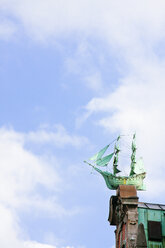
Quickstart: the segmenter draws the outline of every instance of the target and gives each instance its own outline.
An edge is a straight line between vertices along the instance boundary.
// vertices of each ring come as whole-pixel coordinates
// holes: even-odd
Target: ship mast
[[[133,135],[132,145],[132,149],[131,162],[131,167],[130,176],[134,175],[135,173],[136,175],[135,171],[136,157],[136,149],[137,151],[136,142],[136,134]]]
[[[119,170],[118,170],[117,166],[118,168],[118,162],[119,158],[118,158],[120,150],[119,145],[120,136],[118,136],[116,144],[115,143],[114,153],[113,168],[113,174],[115,175],[121,171]]]

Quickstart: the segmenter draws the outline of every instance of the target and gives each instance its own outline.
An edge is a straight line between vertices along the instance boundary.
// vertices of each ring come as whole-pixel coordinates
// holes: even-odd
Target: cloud
[[[145,64],[145,69],[150,75],[150,63],[154,61],[159,67],[159,62],[156,54],[165,38],[164,32],[165,22],[165,17],[164,12],[165,6],[165,2],[161,0],[157,1],[158,2],[146,0],[142,7],[141,1],[133,1],[129,0],[116,2],[104,0],[102,1],[98,0],[94,1],[80,0],[78,2],[75,0],[62,1],[54,0],[1,0],[0,6],[1,12],[5,21],[1,22],[0,31],[1,37],[5,37],[12,34],[16,36],[21,33],[33,40],[47,43],[51,42],[55,43],[57,40],[69,38],[75,42],[77,48],[71,56],[66,55],[65,61],[67,70],[72,73],[78,73],[85,84],[88,87],[97,91],[103,90],[103,84],[101,67],[96,65],[92,50],[96,46],[96,42],[92,43],[93,40],[101,42],[103,47],[107,46],[107,53],[111,52],[115,58],[117,58],[119,62],[117,70],[122,75],[132,72],[132,79],[136,81],[136,69],[138,65],[141,72],[142,81],[145,74],[143,64]],[[161,53],[161,59],[164,59],[164,53]],[[94,51],[95,55],[98,52]]]
[[[147,188],[148,196],[151,197],[161,196],[163,194],[165,186],[163,175],[164,168],[164,162],[163,158],[165,142],[165,115],[164,117],[165,107],[164,95],[165,87],[165,75],[163,70],[164,66],[164,62],[151,61],[147,64],[145,64],[145,60],[140,62],[142,64],[137,64],[134,71],[120,79],[120,86],[115,89],[114,92],[108,94],[103,97],[98,98],[94,98],[87,104],[86,108],[88,115],[97,114],[97,124],[105,128],[109,133],[116,132],[126,134],[136,132],[138,141],[138,149],[140,154],[143,155],[148,176],[147,179]],[[104,116],[100,118],[98,113],[104,113]]]
[[[4,206],[2,205],[4,204],[0,204],[0,216],[1,220],[0,229],[0,243],[1,247],[7,248],[14,247],[12,248],[17,248],[21,247],[21,243],[19,239],[18,238],[20,231],[17,220],[17,218],[13,212],[8,208]]]
[[[156,2],[152,1],[145,1],[142,8],[141,2],[137,1],[120,1],[116,2],[112,1],[100,0],[95,1],[79,0],[79,2],[72,0],[65,1],[51,0],[36,0],[35,2],[31,0],[2,0],[0,4],[1,11],[6,18],[12,17],[13,24],[17,26],[18,28],[22,26],[27,34],[32,38],[39,40],[46,40],[51,37],[65,36],[73,34],[73,32],[77,35],[81,33],[85,37],[91,35],[94,37],[98,37],[107,41],[115,48],[120,49],[117,53],[121,56],[123,47],[128,54],[133,47],[134,47],[133,54],[141,52],[143,49],[143,43],[148,42],[148,49],[155,42],[163,38],[164,38],[164,28],[165,22],[164,11],[165,3],[160,0]]]
[[[58,248],[55,246],[45,244],[41,244],[36,242],[25,242],[24,245],[24,247],[29,248]]]
[[[100,0],[95,1],[79,0],[79,3],[75,0],[62,1],[54,0],[36,0],[35,2],[31,0],[1,0],[0,7],[4,14],[12,16],[19,21],[29,35],[33,35],[39,39],[44,39],[50,36],[65,34],[66,36],[70,32],[84,32],[87,36],[90,32],[93,35],[102,35],[110,40],[115,46],[115,42],[123,46],[127,47],[128,43],[131,44],[130,41],[134,41],[132,45],[138,44],[138,48],[135,46],[135,50],[139,48],[139,40],[144,36],[148,39],[152,37],[152,42],[161,38],[159,37],[164,37],[163,31],[165,22],[164,13],[164,9],[165,3],[160,0],[156,2],[147,0],[143,5],[143,9],[140,1],[132,1],[128,0],[124,2],[120,1],[116,2],[112,1]]]
[[[8,21],[9,20],[3,20],[0,24],[0,38],[4,39],[5,40],[9,40],[13,35],[16,31],[15,27],[13,23]]]
[[[25,142],[25,134],[17,132],[12,129],[8,129],[4,127],[0,129],[0,180],[1,184],[0,191],[0,216],[1,220],[0,229],[0,247],[7,248],[14,247],[12,248],[30,247],[56,248],[58,247],[35,242],[36,241],[28,241],[28,234],[21,228],[19,216],[20,211],[28,211],[38,214],[59,218],[74,215],[80,212],[78,208],[72,209],[65,209],[58,201],[57,193],[61,188],[61,178],[55,168],[55,164],[53,167],[50,161],[44,159],[44,157],[35,154],[24,147]],[[43,191],[44,190],[48,193],[43,195]]]
[[[89,41],[84,40],[80,41],[77,47],[70,57],[69,54],[65,59],[65,66],[67,73],[71,73],[75,75],[79,75],[80,79],[80,82],[83,82],[90,89],[96,92],[99,92],[103,90],[103,82],[100,67],[103,66],[102,57],[101,55],[96,53],[98,53],[97,48],[92,46],[93,45],[88,42]],[[98,65],[95,64],[96,57],[97,55],[97,63]]]
[[[92,89],[96,91],[98,91],[102,90],[102,81],[101,76],[99,72],[97,72],[91,75],[88,75],[86,78],[87,85]]]
[[[37,242],[33,242],[29,241],[30,242],[24,242],[24,248],[59,248],[59,247],[46,244],[42,244]],[[63,248],[73,248],[75,247],[67,246],[65,247],[60,247]]]
[[[24,247],[27,248],[58,248],[55,246],[45,244],[42,244],[37,242],[33,242],[29,241],[30,242],[24,242]]]
[[[56,189],[60,179],[56,172],[54,171],[52,167],[47,164],[41,157],[38,157],[32,153],[24,149],[24,143],[22,135],[12,130],[8,130],[4,128],[0,128],[0,148],[1,172],[0,179],[2,185],[0,191],[0,196],[1,202],[8,205],[15,206],[19,206],[23,204],[28,199],[31,204],[33,202],[31,198],[25,198],[30,192],[33,193],[37,185],[42,184],[49,189],[53,188]]]
[[[78,148],[89,143],[88,139],[87,138],[82,136],[72,135],[68,134],[65,128],[61,125],[56,125],[52,128],[48,127],[42,127],[36,131],[32,131],[24,135],[26,142],[38,143],[43,144],[51,143],[51,144],[56,146],[59,147],[63,147],[67,145],[70,145]]]

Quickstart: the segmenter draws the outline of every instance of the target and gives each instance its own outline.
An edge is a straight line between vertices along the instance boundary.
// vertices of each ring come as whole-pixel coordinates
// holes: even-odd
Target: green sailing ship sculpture
[[[109,189],[113,190],[117,189],[119,185],[135,185],[137,190],[145,190],[145,186],[143,182],[144,179],[146,175],[146,172],[144,168],[143,163],[141,157],[136,163],[136,149],[137,151],[136,142],[136,136],[135,134],[133,135],[132,146],[131,164],[130,166],[131,168],[129,176],[117,176],[118,173],[121,172],[118,168],[118,163],[120,150],[119,143],[121,136],[118,136],[115,143],[114,152],[108,155],[103,157],[103,156],[107,150],[109,148],[110,144],[106,146],[102,149],[96,154],[92,157],[90,159],[95,164],[92,164],[86,161],[83,161],[86,163],[93,167],[93,168],[103,176],[107,186]],[[107,167],[109,163],[112,158],[113,158],[113,173],[111,173],[107,171],[102,170],[98,167],[103,167],[107,168]]]

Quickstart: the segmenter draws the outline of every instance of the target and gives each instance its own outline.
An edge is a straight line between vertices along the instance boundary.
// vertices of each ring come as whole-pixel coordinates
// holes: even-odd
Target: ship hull
[[[140,174],[136,174],[128,177],[126,176],[116,176],[111,173],[105,171],[101,171],[101,170],[93,166],[94,169],[100,173],[103,177],[105,181],[108,188],[112,190],[113,190],[117,189],[119,185],[133,185],[135,186],[137,190],[145,190],[146,188],[143,182],[144,178],[145,178],[146,174],[145,172]]]

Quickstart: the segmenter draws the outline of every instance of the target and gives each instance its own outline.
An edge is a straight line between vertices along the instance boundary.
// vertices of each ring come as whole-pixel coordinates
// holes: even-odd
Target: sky
[[[82,161],[90,157],[106,145],[112,142],[119,134],[123,134],[126,142],[130,144],[132,135],[136,132],[138,152],[138,156],[142,156],[147,173],[145,181],[147,191],[137,193],[140,201],[159,203],[165,203],[165,184],[164,177],[165,171],[164,158],[165,134],[165,2],[161,0],[154,1],[120,0],[116,1],[98,0],[0,0],[0,220],[0,248],[112,248],[115,244],[114,233],[115,228],[108,223],[109,205],[109,198],[117,192],[107,189],[103,178]],[[128,168],[129,164],[122,164],[122,157],[120,166]],[[114,147],[109,147],[112,152]]]

